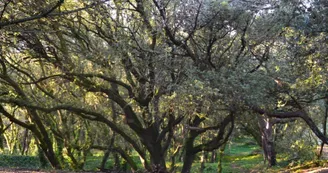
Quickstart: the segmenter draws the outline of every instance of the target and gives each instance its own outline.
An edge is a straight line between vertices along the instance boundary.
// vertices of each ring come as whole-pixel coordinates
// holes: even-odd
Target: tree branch
[[[0,113],[1,113],[6,117],[12,122],[19,125],[20,126],[30,130],[32,129],[32,125],[30,124],[25,123],[16,118],[8,112],[6,111],[2,105],[0,105]]]
[[[5,26],[17,24],[25,22],[34,20],[39,19],[46,17],[57,8],[61,6],[64,2],[64,0],[59,0],[53,7],[46,11],[38,15],[33,16],[25,18],[15,20],[6,22],[0,22],[0,29]]]
[[[251,106],[250,108],[255,112],[262,114],[266,114],[267,116],[272,117],[284,119],[289,118],[299,118],[303,119],[312,131],[323,143],[328,144],[328,139],[319,129],[312,119],[313,118],[310,118],[306,112],[302,110],[303,111],[285,112],[270,112],[255,106]]]
[[[59,0],[55,6],[45,12],[38,15],[16,20],[12,21],[4,22],[0,22],[0,29],[6,26],[17,24],[21,23],[35,20],[47,17],[53,17],[65,15],[81,11],[85,10],[98,5],[106,2],[110,0],[106,0],[98,2],[94,2],[89,5],[87,5],[84,7],[72,10],[62,12],[54,13],[53,12],[56,8],[60,7],[64,2],[64,0]]]
[[[3,9],[0,14],[0,21],[2,19],[3,15],[6,10],[6,9],[9,4],[10,2],[11,4],[11,0],[9,0],[6,2],[5,3],[3,7]]]
[[[228,116],[224,118],[224,119],[220,124],[218,133],[216,137],[206,143],[195,146],[193,151],[196,153],[200,152],[201,151],[212,151],[219,148],[219,147],[227,141],[231,134],[234,127],[234,114],[232,111]],[[226,130],[226,127],[231,123],[230,129],[229,130],[226,136],[224,138],[224,134]]]
[[[114,123],[106,118],[100,113],[93,111],[81,108],[78,108],[71,105],[60,105],[48,108],[35,105],[32,104],[24,101],[25,100],[11,99],[13,98],[6,99],[0,98],[0,102],[5,103],[14,104],[18,106],[29,108],[29,109],[42,111],[46,113],[50,113],[59,110],[66,110],[74,113],[86,119],[87,119],[104,123],[114,131],[119,134],[128,142],[129,142],[140,155],[144,159],[146,159],[145,154],[135,140],[133,139],[128,135]],[[17,124],[21,125],[21,126],[26,128],[28,129],[32,128],[30,126],[16,119],[3,109],[3,108],[0,104],[0,112],[2,113],[12,121]]]
[[[131,86],[130,86],[127,84],[121,81],[119,81],[113,78],[105,76],[101,74],[95,74],[89,73],[85,74],[73,73],[67,73],[67,75],[71,75],[79,77],[96,77],[104,80],[108,82],[116,84],[123,87],[124,88],[128,91],[130,97],[133,98],[134,96],[134,94],[132,90]]]

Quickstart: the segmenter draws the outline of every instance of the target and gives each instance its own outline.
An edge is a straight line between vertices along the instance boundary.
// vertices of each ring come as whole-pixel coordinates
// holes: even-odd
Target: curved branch
[[[90,73],[84,74],[72,73],[68,73],[68,75],[71,75],[79,77],[96,77],[104,80],[108,82],[116,84],[125,88],[128,92],[130,97],[134,97],[134,96],[131,86],[130,86],[127,84],[121,81],[119,81],[113,78],[105,76],[101,74],[94,74]]]
[[[145,154],[135,140],[133,139],[128,135],[113,122],[109,120],[104,116],[100,113],[93,111],[75,107],[70,105],[62,105],[56,106],[49,108],[33,105],[22,100],[12,99],[11,98],[7,99],[0,98],[0,102],[4,103],[8,103],[15,104],[15,105],[28,108],[45,112],[45,113],[49,113],[60,110],[66,110],[74,113],[82,117],[83,118],[104,123],[114,131],[122,136],[126,141],[130,143],[143,159],[147,159]],[[18,120],[11,116],[10,115],[10,120],[28,129],[28,125],[24,124]],[[1,113],[5,113],[5,115],[9,117],[10,114],[3,112],[2,106],[0,104],[0,111]]]
[[[32,125],[30,124],[25,123],[16,118],[8,112],[6,111],[2,105],[0,105],[0,113],[4,115],[6,117],[12,122],[19,125],[20,126],[30,130],[32,129]]]
[[[15,20],[6,22],[0,22],[0,29],[5,26],[17,24],[30,21],[43,18],[46,17],[57,8],[61,6],[64,2],[64,0],[59,0],[53,7],[46,11],[38,15],[33,16],[25,18]]]
[[[66,75],[60,74],[56,74],[54,75],[48,76],[37,79],[39,80],[34,80],[34,79],[30,77],[33,81],[31,82],[21,82],[19,83],[25,85],[36,84],[52,78],[59,77],[63,77]]]
[[[97,2],[92,3],[89,5],[87,5],[84,7],[72,10],[62,12],[54,13],[53,12],[56,8],[60,7],[64,2],[64,0],[59,0],[55,6],[54,6],[50,9],[46,11],[45,12],[38,15],[25,18],[21,19],[19,19],[12,21],[4,22],[0,22],[0,29],[3,27],[7,26],[21,23],[35,20],[47,17],[53,17],[65,15],[81,11],[85,10],[103,3],[104,3],[110,0],[107,0],[101,1],[97,3]]]
[[[1,59],[0,58],[0,63],[2,67],[2,73],[4,76],[7,72],[7,69],[5,64],[3,60]],[[4,58],[2,56],[1,54],[1,58]]]
[[[254,106],[249,107],[254,111],[261,114],[265,114],[270,117],[281,118],[281,119],[292,118],[300,118],[306,122],[306,123],[312,131],[323,143],[328,144],[328,139],[319,129],[312,119],[308,115],[305,111],[284,112],[270,112],[260,108]]]
[[[24,85],[32,84],[36,84],[49,79],[57,77],[66,78],[70,75],[70,76],[83,77],[88,77],[92,78],[93,77],[102,79],[108,82],[116,84],[120,86],[121,86],[127,90],[130,97],[133,98],[134,96],[131,86],[123,82],[110,77],[105,76],[101,74],[95,74],[89,73],[85,74],[73,73],[68,73],[64,74],[57,74],[40,78],[40,79],[30,82],[23,82],[20,84],[26,84]]]
[[[14,66],[15,65],[10,64],[12,68],[13,68],[19,72],[23,74],[29,78],[33,81],[34,80],[32,76],[32,75],[27,72],[23,70],[18,67]],[[38,82],[34,82],[34,83],[38,89],[48,96],[53,99],[56,99],[54,95],[47,91],[38,84]],[[22,83],[17,83],[20,84]]]
[[[233,130],[234,126],[234,112],[231,112],[228,116],[224,118],[224,119],[217,127],[219,128],[217,136],[211,140],[206,143],[195,146],[193,151],[196,153],[200,152],[201,151],[212,151],[219,148],[219,147],[227,141],[231,134]],[[224,134],[226,130],[226,128],[230,123],[231,125],[228,132],[226,136],[224,136]]]
[[[11,0],[7,0],[9,1],[6,1],[3,7],[3,9],[0,14],[0,20],[1,20],[5,12],[7,7],[11,2]]]

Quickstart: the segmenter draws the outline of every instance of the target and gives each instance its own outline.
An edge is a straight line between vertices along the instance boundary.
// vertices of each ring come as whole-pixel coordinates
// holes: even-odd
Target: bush
[[[9,168],[21,168],[36,169],[40,167],[40,165],[39,158],[35,156],[20,156],[4,155],[0,155],[0,167]]]

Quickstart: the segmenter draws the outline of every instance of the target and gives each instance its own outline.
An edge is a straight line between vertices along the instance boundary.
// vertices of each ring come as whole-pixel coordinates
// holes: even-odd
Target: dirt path
[[[316,169],[312,169],[302,170],[301,173],[328,173],[328,168],[314,168]]]
[[[290,170],[286,170],[280,172],[282,173],[291,173],[295,172],[300,173],[328,173],[328,168],[318,167],[314,168],[304,169],[301,170],[299,169],[297,170],[298,169]]]

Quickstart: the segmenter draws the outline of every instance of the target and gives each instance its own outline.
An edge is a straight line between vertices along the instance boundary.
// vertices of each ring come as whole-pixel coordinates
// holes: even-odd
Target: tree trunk
[[[101,171],[105,171],[106,170],[105,165],[106,167],[106,163],[109,157],[110,151],[111,146],[110,148],[109,146],[109,149],[105,151],[105,153],[102,159],[101,166],[100,164],[100,169]]]
[[[0,150],[3,150],[4,148],[3,142],[4,143],[3,139],[4,139],[3,135],[5,131],[5,129],[2,118],[1,117],[0,115]]]
[[[63,155],[64,143],[62,139],[57,136],[55,136],[54,139],[56,141],[55,150],[55,154],[59,161],[62,167],[65,167],[66,166],[65,161],[65,159]]]
[[[45,156],[48,160],[52,167],[56,169],[61,169],[61,166],[59,161],[55,154],[53,147],[53,145],[48,133],[39,115],[36,110],[32,110],[28,109],[27,110],[32,121],[35,125],[36,126],[33,126],[31,130],[38,139],[40,143],[40,146]]]
[[[261,134],[262,142],[262,147],[264,155],[264,160],[265,162],[268,161],[268,166],[270,167],[276,165],[276,154],[274,148],[274,144],[272,132],[273,131],[272,126],[274,125],[270,122],[270,118],[264,114],[260,116],[259,117],[259,126]]]
[[[25,129],[23,138],[22,142],[22,146],[21,155],[22,155],[26,154],[27,156],[27,153],[29,145],[27,144],[29,144],[28,133],[28,129]]]
[[[100,170],[105,170],[105,166],[108,159],[110,153],[113,147],[115,140],[116,134],[114,131],[113,134],[110,140],[107,151],[106,150],[100,166]],[[116,107],[114,102],[112,101],[110,101],[112,112],[113,121],[115,122],[117,118]],[[117,85],[113,84],[111,84],[112,87],[117,88]]]
[[[233,115],[233,111],[229,116],[225,117],[223,121],[219,123],[216,127],[220,128],[219,129],[217,135],[217,137],[213,139],[209,142],[195,146],[194,147],[194,142],[196,138],[196,137],[205,132],[207,131],[205,129],[205,131],[201,129],[196,131],[195,127],[198,127],[201,122],[205,120],[204,118],[200,118],[199,116],[196,116],[192,122],[190,123],[190,127],[192,127],[195,129],[190,129],[189,132],[188,136],[185,141],[184,146],[185,151],[184,152],[184,162],[182,170],[182,173],[189,173],[194,159],[197,153],[201,152],[202,151],[212,151],[218,148],[226,143],[232,131],[234,122]],[[231,122],[231,127],[225,137],[224,135],[224,131],[225,133],[226,128]]]
[[[193,131],[189,131],[189,135],[184,144],[184,150],[183,167],[181,173],[190,173],[191,167],[193,163],[195,157],[197,153],[195,152],[194,151],[194,141],[198,134]],[[197,122],[192,124],[198,126],[201,121],[200,121],[201,119],[197,117],[194,120],[194,122]]]
[[[123,149],[119,147],[113,147],[113,150],[120,154],[121,156],[124,160],[122,166],[123,171],[126,172],[128,171],[128,164],[131,168],[131,170],[132,172],[137,171],[138,168],[137,165],[130,155],[129,150],[128,148]]]
[[[113,153],[114,161],[114,167],[115,169],[119,169],[120,167],[120,160],[119,155],[115,152]]]
[[[184,152],[183,165],[182,172],[180,173],[190,173],[190,170],[194,160],[196,153],[192,150],[194,149],[193,144],[195,139],[197,135],[193,132],[190,132],[189,136],[188,137],[185,142],[184,147]]]
[[[219,156],[218,165],[218,173],[222,173],[223,169],[222,171],[222,159],[224,155],[224,151],[227,143],[224,143],[219,149],[219,154],[218,158]]]
[[[40,146],[41,144],[41,148],[44,153],[45,156],[53,168],[57,169],[61,169],[61,166],[58,159],[55,154],[53,150],[52,146],[48,146],[48,145],[43,143],[43,145],[41,142]]]
[[[46,153],[42,151],[41,146],[38,146],[38,155],[40,163],[40,167],[43,168],[45,168],[46,167],[48,162],[47,163],[47,159],[44,154]]]
[[[155,147],[153,151],[152,149],[152,152],[149,152],[150,154],[151,163],[153,167],[153,171],[156,170],[158,172],[167,172],[166,165],[165,157],[161,150],[162,150],[161,147]]]
[[[171,155],[171,164],[169,172],[174,172],[174,171],[176,168],[175,164],[176,162],[176,158],[182,146],[180,145],[178,145],[176,149]]]
[[[183,161],[183,167],[181,173],[190,173],[191,167],[193,163],[195,156],[195,154],[194,153],[186,153],[184,158]],[[187,152],[187,150],[185,151]]]
[[[328,114],[328,107],[327,103],[328,105],[327,101],[328,102],[326,99],[325,101],[325,109],[326,107],[325,111],[325,115],[324,120],[322,126],[323,124],[323,132],[324,136],[327,136],[327,127],[326,129]],[[320,159],[322,155],[323,149],[325,144],[323,141],[321,144],[320,150],[318,155],[318,159]]]
[[[29,113],[34,125],[29,125],[17,119],[3,108],[4,107],[0,105],[0,112],[9,119],[9,120],[18,125],[28,129],[33,133],[38,142],[40,147],[44,153],[44,155],[48,160],[52,167],[56,169],[61,169],[61,166],[54,152],[52,145],[52,141],[51,141],[42,121],[35,110],[31,110],[27,109]]]
[[[200,173],[203,173],[205,169],[205,165],[207,157],[207,152],[203,151],[201,153],[201,160]]]
[[[213,151],[211,151],[210,163],[214,163],[216,161],[217,155],[217,151],[215,150]]]

